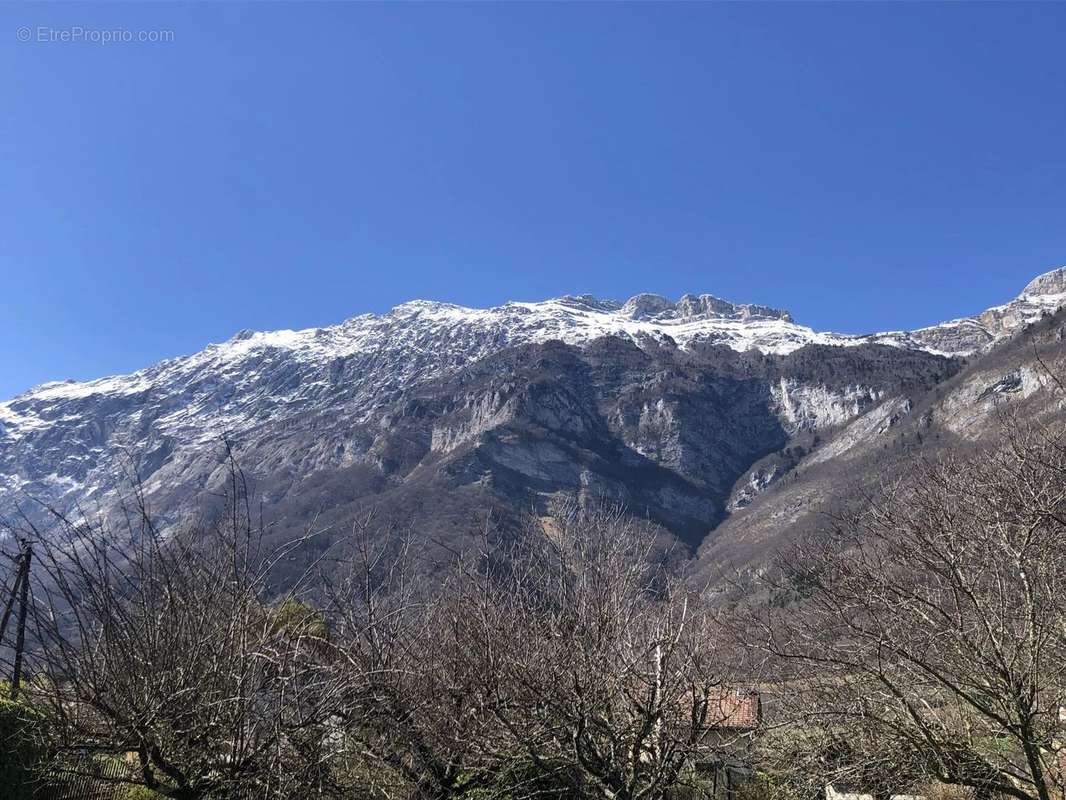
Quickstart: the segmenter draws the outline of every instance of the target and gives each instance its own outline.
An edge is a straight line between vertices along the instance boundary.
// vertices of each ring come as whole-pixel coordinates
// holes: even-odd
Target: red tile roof
[[[753,730],[757,728],[760,720],[760,696],[757,691],[749,689],[723,687],[710,698],[708,710],[708,726],[720,730]]]

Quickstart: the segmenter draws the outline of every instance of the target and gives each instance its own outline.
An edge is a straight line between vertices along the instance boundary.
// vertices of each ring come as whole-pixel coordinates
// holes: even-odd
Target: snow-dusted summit
[[[645,348],[655,342],[688,350],[700,344],[786,355],[808,344],[851,346],[872,342],[948,355],[968,355],[981,352],[1021,327],[1066,304],[1066,267],[1036,278],[1017,299],[973,317],[915,331],[856,336],[819,332],[795,322],[787,312],[757,305],[735,304],[710,295],[685,295],[676,302],[656,295],[640,294],[625,302],[570,296],[539,302],[513,302],[485,310],[427,301],[407,302],[382,315],[362,315],[333,326],[298,331],[244,332],[189,356],[168,360],[131,374],[84,382],[47,383],[0,404],[0,515],[25,491],[56,502],[105,502],[114,491],[122,460],[134,451],[148,487],[210,472],[208,449],[222,434],[258,436],[267,440],[329,424],[331,436],[305,435],[296,454],[310,467],[329,459],[342,464],[366,456],[367,443],[337,431],[337,419],[351,428],[390,424],[380,411],[421,385],[446,378],[490,355],[512,347],[558,340],[580,347],[602,337],[621,337]],[[286,452],[285,469],[297,472],[302,468],[292,452]]]

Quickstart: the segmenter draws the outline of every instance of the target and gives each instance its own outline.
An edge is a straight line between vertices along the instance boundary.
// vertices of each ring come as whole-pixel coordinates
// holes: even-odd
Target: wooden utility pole
[[[0,646],[3,641],[18,592],[21,574],[21,551],[18,557],[6,556],[16,561],[16,580],[11,589],[6,600],[3,615],[0,621]]]
[[[32,546],[27,542],[23,542],[19,557],[16,579],[5,605],[3,616],[0,622],[0,644],[3,641],[14,605],[17,597],[19,603],[19,607],[12,677],[10,688],[10,700],[16,700],[20,688],[23,656],[25,645],[25,628],[28,606],[29,573],[32,556]]]

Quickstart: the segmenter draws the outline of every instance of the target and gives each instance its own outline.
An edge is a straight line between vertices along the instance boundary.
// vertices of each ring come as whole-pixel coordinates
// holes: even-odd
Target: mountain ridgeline
[[[277,538],[295,537],[311,520],[342,535],[346,520],[369,509],[448,547],[492,516],[500,530],[549,514],[555,501],[565,498],[622,503],[711,564],[749,562],[841,500],[856,484],[873,485],[895,454],[927,446],[960,447],[981,439],[1003,401],[1034,402],[1047,383],[1040,370],[1060,359],[1059,309],[1066,304],[1066,268],[1038,277],[1015,300],[971,317],[915,331],[852,336],[812,331],[783,311],[689,294],[677,302],[646,294],[621,303],[582,296],[482,310],[418,301],[322,329],[238,334],[229,341],[125,376],[46,384],[0,404],[0,516],[42,515],[42,503],[65,513],[112,514],[137,486],[162,524],[177,524],[209,505],[226,480],[225,440],[252,481]],[[315,548],[329,546],[329,533],[317,538]]]

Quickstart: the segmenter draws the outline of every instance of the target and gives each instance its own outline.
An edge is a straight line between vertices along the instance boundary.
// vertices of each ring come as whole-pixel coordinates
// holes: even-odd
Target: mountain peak
[[[641,293],[632,297],[622,306],[620,313],[633,319],[644,319],[658,317],[666,313],[670,313],[676,311],[676,304],[664,296],[652,293]]]
[[[636,320],[731,320],[774,319],[789,322],[793,321],[791,315],[785,311],[755,304],[736,304],[710,294],[685,294],[676,303],[660,295],[645,293],[630,298],[619,311],[624,315]]]
[[[1023,290],[1021,297],[1041,297],[1061,295],[1066,294],[1066,266],[1043,273],[1031,281]]]

